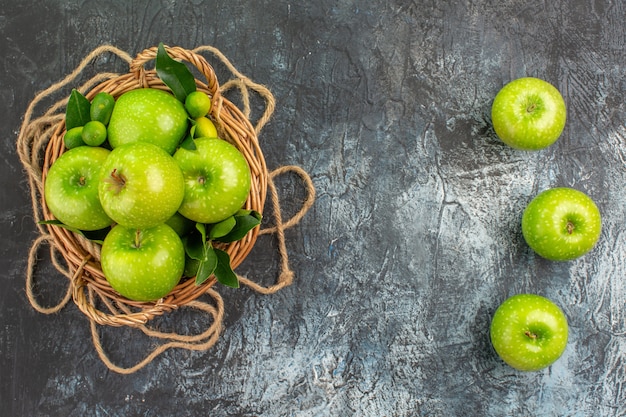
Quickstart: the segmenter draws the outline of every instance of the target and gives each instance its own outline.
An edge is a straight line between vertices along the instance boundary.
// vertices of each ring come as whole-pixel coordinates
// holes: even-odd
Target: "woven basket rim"
[[[164,298],[150,302],[131,301],[113,290],[103,274],[99,262],[100,246],[69,230],[52,225],[46,225],[58,251],[72,271],[73,299],[82,312],[98,323],[116,326],[140,326],[155,317],[191,302],[199,297],[215,284],[216,280],[212,277],[200,285],[196,285],[193,277],[184,279]],[[238,107],[222,95],[214,69],[201,54],[179,47],[166,47],[169,54],[175,59],[188,62],[200,71],[207,81],[196,79],[197,90],[207,93],[213,99],[210,114],[215,123],[220,137],[230,142],[240,150],[248,162],[252,176],[252,187],[244,207],[263,213],[267,191],[268,171],[255,129],[250,121]],[[132,62],[128,73],[117,75],[95,85],[83,94],[90,100],[99,92],[106,91],[116,98],[125,92],[141,88],[153,88],[171,91],[160,79],[154,69],[145,70],[145,64],[156,58],[157,47],[152,47],[138,54]],[[42,185],[46,178],[49,168],[65,151],[63,136],[65,132],[65,121],[63,117],[56,125],[46,147],[42,165]],[[255,244],[259,231],[257,226],[247,234],[242,240],[221,246],[231,256],[231,265],[234,270],[247,256]],[[54,219],[47,207],[44,195],[40,193],[40,203],[45,221]],[[101,311],[94,305],[94,295],[101,298],[110,311]]]

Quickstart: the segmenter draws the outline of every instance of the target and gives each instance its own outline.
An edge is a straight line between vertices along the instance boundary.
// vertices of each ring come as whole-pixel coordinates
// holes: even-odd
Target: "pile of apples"
[[[167,295],[179,282],[183,276],[196,277],[196,283],[200,284],[213,275],[224,284],[237,288],[238,280],[230,266],[229,254],[215,247],[214,242],[232,242],[240,239],[261,222],[260,213],[244,209],[251,186],[251,172],[245,156],[232,144],[218,136],[215,125],[210,117],[211,99],[205,92],[196,90],[194,78],[184,64],[171,59],[160,44],[156,70],[164,67],[187,88],[171,92],[154,88],[142,88],[125,92],[116,99],[106,92],[99,92],[91,101],[73,89],[66,110],[65,152],[49,166],[44,185],[44,199],[54,219],[46,222],[87,235],[101,235],[101,261],[102,272],[112,288],[128,299],[138,301],[155,301]]]
[[[504,301],[495,312],[490,327],[490,337],[494,348],[500,357],[513,368],[524,371],[540,370],[554,363],[565,352],[568,336],[568,323],[563,311],[551,300],[536,294],[516,294]],[[521,228],[524,239],[537,254],[551,261],[566,261],[575,259],[587,253],[596,245],[601,233],[601,216],[597,206],[589,196],[578,190],[566,187],[558,187],[545,190],[532,199],[522,214]],[[497,136],[505,143],[516,149],[531,151],[544,149],[555,142],[561,135],[566,121],[566,107],[560,92],[550,83],[534,77],[526,77],[511,81],[498,92],[492,105],[492,123]]]

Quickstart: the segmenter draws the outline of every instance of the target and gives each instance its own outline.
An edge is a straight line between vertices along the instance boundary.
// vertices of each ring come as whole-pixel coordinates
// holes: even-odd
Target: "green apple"
[[[568,326],[567,319],[562,310],[552,301],[544,297],[533,294],[518,294],[507,299],[500,305],[494,314],[490,328],[490,336],[493,347],[504,362],[516,369],[523,371],[534,371],[542,369],[552,364],[561,356],[567,345],[568,333]]]
[[[566,120],[566,108],[565,103],[559,91],[551,84],[541,79],[530,77],[515,79],[504,86],[497,94],[492,105],[492,123],[497,136],[505,143],[514,148],[525,150],[539,150],[547,147],[555,142],[560,136],[564,128]]]
[[[164,91],[150,88],[130,90],[123,94],[117,99],[108,124],[108,139],[112,149],[125,144],[137,142],[147,142],[159,146],[171,155],[187,132],[188,122],[188,115],[183,104],[172,95]]]
[[[64,152],[51,166],[46,177],[44,187],[44,195],[47,206],[56,219],[68,226],[85,231],[99,230],[111,225],[114,221],[105,213],[98,196],[98,186],[101,174],[100,168],[109,155],[111,151],[98,147],[80,146]]]
[[[106,213],[117,223],[127,227],[140,229],[152,227],[164,222],[174,215],[178,209],[184,197],[185,187],[182,173],[173,157],[162,149],[152,144],[139,142],[119,146],[112,151],[102,166],[102,172],[98,190],[99,198]]]
[[[600,238],[602,225],[601,216],[598,208],[592,199],[583,192],[568,187],[559,187],[546,190],[535,197],[528,205],[524,211],[522,218],[522,231],[524,238],[530,247],[541,256],[549,260],[564,261],[578,258],[592,249]]]
[[[103,273],[112,288],[128,299],[136,301],[154,301],[167,295],[177,284],[182,276],[185,264],[185,252],[181,239],[172,228],[164,224],[145,229],[135,229],[117,225],[107,234],[102,245],[101,256],[101,264]]]
[[[235,214],[246,202],[251,186],[251,176],[248,164],[244,156],[236,147],[221,139],[215,138],[199,138],[194,141],[196,150],[189,150],[182,147],[177,150],[174,157],[183,173],[185,185],[185,194],[179,212],[187,218],[200,223],[217,223]]]

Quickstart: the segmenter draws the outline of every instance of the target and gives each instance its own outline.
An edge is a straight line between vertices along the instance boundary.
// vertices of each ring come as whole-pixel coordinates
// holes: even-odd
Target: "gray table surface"
[[[626,108],[625,4],[622,0],[330,1],[110,1],[0,1],[0,128],[1,132],[0,217],[0,416],[626,416],[625,206]],[[35,235],[26,179],[14,145],[26,106],[36,93],[65,77],[93,48],[108,42],[134,55],[160,42],[189,48],[211,44],[226,54],[240,71],[272,89],[277,101],[276,113],[259,137],[269,168],[295,163],[310,173],[318,193],[315,205],[300,224],[286,233],[295,283],[274,295],[260,295],[248,289],[219,289],[226,303],[225,328],[217,345],[208,351],[169,350],[145,368],[129,376],[111,372],[100,361],[91,342],[88,321],[72,303],[55,315],[43,315],[30,308],[24,288],[27,251]],[[570,324],[570,340],[562,358],[546,370],[530,373],[516,372],[500,361],[489,343],[488,326],[494,310],[507,296],[527,291],[550,297],[564,309]],[[604,226],[598,246],[584,258],[559,264],[538,258],[524,243],[519,227],[522,209],[538,191],[555,186],[570,186],[589,193],[602,210]],[[568,107],[568,121],[561,139],[549,149],[533,153],[511,150],[494,137],[489,110],[495,94],[506,82],[525,75],[548,79],[562,91]],[[103,330],[103,344],[117,363],[131,366],[155,343],[126,329]],[[277,267],[274,240],[260,244],[237,272],[271,283]],[[286,212],[293,212],[303,197],[298,182],[287,177],[278,183]],[[52,303],[63,290],[41,286],[41,296]],[[38,274],[54,278],[54,269],[44,257]],[[88,69],[96,73],[116,62],[97,61]],[[169,319],[184,328],[187,317],[182,311]]]

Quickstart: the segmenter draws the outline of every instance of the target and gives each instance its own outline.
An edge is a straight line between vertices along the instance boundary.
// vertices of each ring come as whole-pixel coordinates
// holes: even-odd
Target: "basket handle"
[[[258,118],[254,127],[257,135],[271,118],[275,109],[275,99],[269,88],[261,84],[256,83],[251,79],[240,72],[220,50],[210,45],[204,45],[193,49],[192,52],[197,53],[210,53],[219,59],[235,78],[228,81],[221,86],[220,90],[222,94],[233,88],[238,88],[241,94],[243,102],[243,112],[246,118],[250,120],[251,109],[250,105],[249,90],[256,92],[265,102],[265,109],[262,115]]]
[[[234,88],[238,88],[242,98],[242,112],[246,118],[250,119],[251,110],[249,89],[255,92],[265,101],[265,109],[254,125],[257,136],[272,116],[275,109],[275,99],[272,93],[266,86],[256,83],[240,72],[220,50],[207,44],[190,50],[175,46],[174,47],[164,46],[172,58],[186,61],[193,65],[203,74],[207,81],[206,88],[214,102],[212,109],[218,109],[215,115],[219,120],[219,109],[221,109],[222,97],[225,92]],[[141,86],[145,88],[150,86],[152,82],[159,81],[155,70],[146,71],[146,64],[156,59],[159,48],[155,46],[144,50],[133,59],[130,64],[130,71],[139,82]],[[223,64],[234,77],[220,86],[214,69],[201,53],[211,53]]]
[[[204,57],[192,51],[184,49],[180,47],[173,47],[165,46],[166,51],[174,59],[187,61],[198,69],[206,79],[206,87],[209,93],[214,100],[220,95],[220,87],[213,67],[208,63]],[[142,87],[146,88],[150,86],[150,80],[158,78],[155,70],[146,70],[146,64],[156,59],[158,51],[158,47],[151,47],[141,52],[134,58],[130,64],[130,71],[139,82]]]

